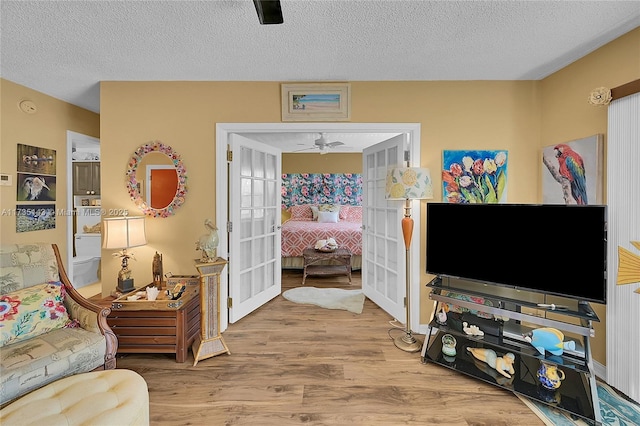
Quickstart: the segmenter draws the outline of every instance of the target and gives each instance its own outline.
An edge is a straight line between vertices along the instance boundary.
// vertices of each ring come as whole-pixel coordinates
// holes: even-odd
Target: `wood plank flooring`
[[[200,361],[194,368],[192,353],[185,363],[177,363],[172,355],[125,354],[117,356],[117,368],[134,370],[143,376],[148,383],[151,425],[381,425],[544,425],[542,421],[511,393],[433,364],[421,364],[420,353],[407,353],[395,348],[391,337],[403,332],[391,324],[392,318],[367,299],[362,314],[293,303],[279,296],[235,324],[230,324],[223,336],[231,352]],[[351,286],[346,276],[309,276],[306,286],[349,288],[361,288],[360,271],[355,271]],[[300,286],[303,271],[284,270],[282,280],[284,290]]]

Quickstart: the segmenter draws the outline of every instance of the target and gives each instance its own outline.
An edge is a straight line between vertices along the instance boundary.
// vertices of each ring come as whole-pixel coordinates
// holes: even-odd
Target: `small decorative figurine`
[[[564,349],[571,350],[575,350],[575,341],[568,341],[564,342],[564,336],[562,332],[553,328],[538,328],[529,333],[528,333],[523,336],[527,342],[531,343],[541,355],[545,355],[545,350],[554,355],[562,355]]]
[[[442,350],[443,354],[451,357],[455,357],[456,355],[456,346],[457,342],[455,338],[450,334],[445,334],[442,338]]]
[[[153,282],[159,284],[162,282],[163,272],[162,254],[160,254],[156,251],[153,259],[152,266]]]
[[[544,362],[541,362],[541,366],[537,372],[537,377],[544,388],[552,390],[559,388],[561,384],[561,381],[565,379],[565,375],[562,370],[558,369],[556,365]]]
[[[445,309],[444,307],[437,313],[436,318],[437,322],[442,325],[446,324],[447,322],[447,314]]]
[[[153,286],[146,288],[146,292],[147,300],[151,301],[155,301],[157,298],[159,294],[159,290],[157,287]]]
[[[200,261],[204,263],[209,262],[215,260],[216,256],[217,248],[219,241],[218,228],[214,226],[210,220],[206,219],[204,223],[205,226],[208,230],[208,234],[202,235],[196,243],[196,249],[202,251],[202,253]]]
[[[497,356],[496,352],[490,349],[467,347],[467,350],[477,359],[484,362],[491,367],[504,376],[510,379],[515,372],[513,365],[515,358],[514,354],[508,353],[501,357]]]
[[[480,330],[478,326],[474,325],[468,325],[468,323],[467,322],[463,322],[463,330],[467,335],[478,336],[484,336],[484,331]]]

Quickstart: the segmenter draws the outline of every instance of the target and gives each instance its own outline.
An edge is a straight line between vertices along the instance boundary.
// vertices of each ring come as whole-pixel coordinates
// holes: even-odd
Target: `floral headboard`
[[[286,209],[293,205],[310,204],[328,204],[351,205],[362,205],[362,175],[353,173],[337,174],[304,173],[302,174],[282,174],[282,209]]]

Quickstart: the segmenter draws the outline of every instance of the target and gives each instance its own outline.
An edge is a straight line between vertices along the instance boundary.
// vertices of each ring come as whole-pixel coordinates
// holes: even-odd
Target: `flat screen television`
[[[567,297],[606,304],[607,259],[607,211],[605,205],[497,204],[473,204],[427,203],[426,228],[426,271],[430,274],[495,284],[525,290]]]

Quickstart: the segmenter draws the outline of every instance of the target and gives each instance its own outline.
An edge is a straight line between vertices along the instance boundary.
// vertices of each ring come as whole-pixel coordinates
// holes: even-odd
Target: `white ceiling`
[[[430,80],[535,80],[543,78],[640,25],[640,1],[437,1],[415,0],[282,0],[284,25],[260,25],[252,0],[162,1],[24,1],[1,0],[0,5],[1,77],[89,110],[99,112],[99,81],[280,81],[285,82]]]

